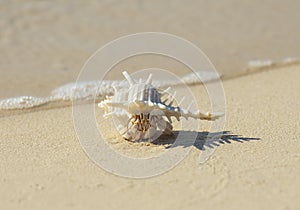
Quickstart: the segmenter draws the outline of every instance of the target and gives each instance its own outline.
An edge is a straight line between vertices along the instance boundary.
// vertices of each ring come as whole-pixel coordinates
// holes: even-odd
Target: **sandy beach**
[[[300,52],[299,43],[299,2],[290,0],[286,2],[274,1],[253,1],[242,4],[232,0],[220,2],[189,1],[183,6],[181,2],[174,0],[172,4],[131,1],[124,2],[110,1],[85,3],[79,0],[72,3],[30,2],[13,1],[1,2],[2,16],[0,23],[0,47],[3,54],[0,58],[0,99],[26,95],[42,97],[48,96],[53,89],[75,81],[82,66],[92,53],[104,44],[120,36],[143,31],[159,31],[174,34],[189,40],[201,48],[213,62],[221,76],[226,98],[226,119],[220,140],[210,145],[204,145],[209,123],[204,122],[197,131],[197,138],[186,158],[172,169],[160,175],[144,179],[134,179],[121,177],[108,172],[95,164],[82,149],[75,130],[71,103],[58,103],[54,106],[47,105],[34,108],[9,111],[0,109],[0,208],[5,210],[62,209],[229,209],[300,209],[299,195],[300,175],[300,117],[299,113],[300,101],[300,62],[281,62],[287,57],[298,57]],[[123,154],[136,157],[152,156],[172,149],[163,144],[131,143],[123,139],[106,121],[102,121],[103,110],[96,108],[95,116],[111,147]],[[119,79],[123,77],[118,73],[125,68],[133,71],[153,65],[173,70],[180,75],[187,72],[183,65],[173,61],[167,62],[154,57],[144,59],[134,58],[115,67],[118,74],[111,73],[108,78]],[[209,111],[210,103],[203,85],[198,84],[189,86],[201,108]],[[256,59],[264,61],[270,59],[276,64],[263,67],[251,69],[248,63]],[[199,164],[199,156],[207,150],[207,146],[214,148],[214,152],[206,162]],[[178,95],[185,94],[185,90],[176,86]]]
[[[136,208],[151,209],[155,208],[164,209],[168,208],[177,209],[196,209],[200,207],[206,209],[298,209],[300,204],[297,200],[299,193],[298,187],[300,183],[299,175],[300,167],[299,144],[298,140],[299,132],[299,91],[299,66],[292,66],[272,70],[225,81],[224,86],[226,92],[227,106],[227,118],[225,130],[241,137],[227,135],[229,143],[220,144],[209,160],[200,166],[197,160],[202,149],[194,146],[186,159],[172,170],[162,175],[150,179],[134,180],[119,177],[108,173],[93,164],[85,154],[79,144],[73,126],[71,107],[34,112],[1,118],[1,175],[1,203],[8,209],[67,209],[71,207],[75,209],[96,209],[100,207],[106,209],[129,209]],[[127,143],[120,139],[119,145]],[[197,85],[192,88],[197,90]]]

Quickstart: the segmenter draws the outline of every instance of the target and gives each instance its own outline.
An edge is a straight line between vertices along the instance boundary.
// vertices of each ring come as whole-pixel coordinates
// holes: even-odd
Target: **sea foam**
[[[105,98],[106,96],[110,96],[114,94],[114,87],[119,87],[124,88],[129,87],[127,82],[116,80],[104,80],[102,81],[89,81],[83,82],[71,83],[58,87],[51,91],[50,95],[46,97],[23,96],[17,97],[4,99],[0,100],[0,110],[8,110],[25,109],[32,108],[51,103],[52,102],[75,101],[88,101],[101,100]],[[171,81],[173,80],[166,81],[153,81],[153,85],[156,87],[161,87],[181,85],[188,85],[208,82],[219,79],[219,77],[216,73],[207,71],[200,71],[202,72],[192,73],[181,77],[181,81]]]

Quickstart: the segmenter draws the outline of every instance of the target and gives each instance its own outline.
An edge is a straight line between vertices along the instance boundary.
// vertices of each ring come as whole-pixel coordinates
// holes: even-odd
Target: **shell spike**
[[[174,99],[176,96],[177,92],[175,90],[172,96]]]
[[[116,84],[112,84],[112,89],[113,87],[115,94],[118,90],[118,88]]]
[[[174,101],[173,99],[168,105],[168,106],[172,106],[172,105]]]
[[[168,101],[172,101],[172,96],[170,95],[166,96],[168,97],[162,102],[165,103]]]
[[[170,91],[171,87],[168,87],[168,88],[163,91],[162,91],[160,95],[162,96],[166,94]]]
[[[179,107],[183,102],[185,100],[185,96],[184,95],[178,104]]]
[[[108,112],[110,113],[106,113],[102,116],[106,118],[112,115],[115,115],[117,113],[113,112]]]
[[[169,102],[168,106],[172,106],[172,105],[174,101],[174,99],[177,93],[175,90],[172,96],[171,94],[169,97],[170,103]]]
[[[152,74],[150,73],[146,82],[147,85],[151,85],[152,81]]]
[[[124,71],[122,72],[127,81],[129,82],[130,86],[133,86],[135,84],[133,80],[130,75],[129,75],[127,71]]]
[[[187,108],[187,110],[190,110],[193,105],[194,105],[194,101],[192,101]]]

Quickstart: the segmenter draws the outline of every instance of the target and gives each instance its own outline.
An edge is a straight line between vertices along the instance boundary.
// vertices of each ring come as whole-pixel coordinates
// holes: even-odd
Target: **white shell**
[[[127,117],[127,126],[121,126],[122,134],[126,140],[135,141],[139,141],[147,138],[149,141],[153,141],[159,137],[163,133],[169,135],[173,134],[172,133],[171,117],[175,117],[179,122],[180,117],[191,118],[206,120],[214,120],[224,115],[221,114],[214,115],[209,113],[204,114],[199,111],[195,112],[195,113],[177,106],[172,106],[175,93],[173,96],[162,102],[161,97],[168,92],[169,89],[161,92],[151,85],[152,81],[152,75],[150,74],[145,84],[141,81],[137,83],[132,79],[128,73],[124,70],[123,74],[130,85],[129,89],[124,88],[120,89],[115,88],[115,95],[99,103],[98,106],[105,109],[105,116],[112,114],[122,118]],[[168,105],[165,103],[169,101]]]

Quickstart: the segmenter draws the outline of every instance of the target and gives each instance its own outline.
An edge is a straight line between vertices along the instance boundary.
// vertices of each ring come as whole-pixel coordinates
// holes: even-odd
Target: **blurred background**
[[[101,46],[119,37],[133,33],[152,31],[170,33],[186,39],[192,42],[202,49],[209,57],[222,75],[228,75],[245,70],[248,62],[255,59],[280,61],[286,57],[298,57],[300,52],[300,32],[299,28],[300,12],[300,1],[292,0],[260,0],[244,1],[232,0],[216,1],[202,0],[194,1],[190,0],[182,1],[177,0],[169,1],[154,0],[150,1],[141,1],[135,0],[129,1],[101,0],[85,1],[81,0],[65,1],[29,1],[3,0],[0,4],[0,73],[1,77],[0,87],[6,87],[0,91],[0,98],[24,95],[30,95],[45,96],[56,87],[76,80],[77,76],[86,60]]]

